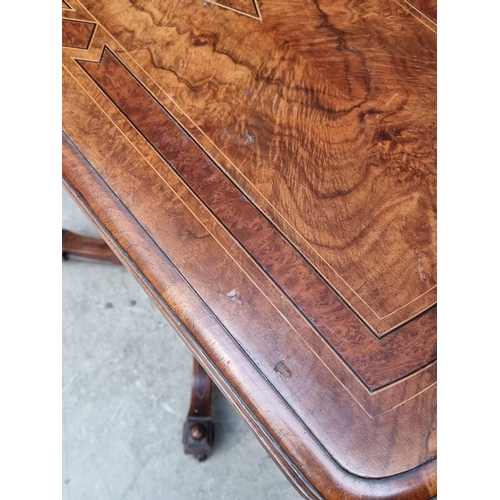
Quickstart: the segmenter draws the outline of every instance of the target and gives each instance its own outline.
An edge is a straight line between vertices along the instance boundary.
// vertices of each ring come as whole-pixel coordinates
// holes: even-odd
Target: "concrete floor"
[[[62,339],[63,361],[63,500],[152,500],[229,499],[234,500],[297,499],[301,498],[272,461],[243,421],[216,388],[213,397],[213,412],[216,423],[216,435],[213,454],[205,462],[199,463],[192,457],[184,455],[181,442],[181,433],[190,398],[192,359],[188,350],[127,270],[122,267],[68,261],[63,263],[63,335]],[[63,189],[63,228],[89,236],[98,236],[97,231]]]

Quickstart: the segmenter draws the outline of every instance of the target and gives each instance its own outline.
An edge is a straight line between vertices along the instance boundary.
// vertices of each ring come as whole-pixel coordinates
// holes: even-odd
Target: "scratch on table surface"
[[[389,105],[392,101],[398,94],[399,93],[395,93],[392,97],[386,104],[387,105]]]
[[[403,215],[403,219],[406,219],[407,215],[409,211],[412,207],[414,202],[418,195],[417,193],[414,193],[411,197],[409,201],[405,211]]]
[[[429,276],[425,271],[424,267],[424,263],[422,262],[422,258],[421,255],[418,259],[418,270],[420,278],[424,281],[428,281],[429,280]]]
[[[238,297],[237,289],[234,289],[227,293],[226,292],[226,296],[230,298],[233,302],[239,305],[243,304],[242,303],[242,302]]]

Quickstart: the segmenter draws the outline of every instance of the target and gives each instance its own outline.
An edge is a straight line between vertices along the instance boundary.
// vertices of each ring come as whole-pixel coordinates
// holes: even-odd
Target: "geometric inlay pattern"
[[[259,8],[256,0],[207,0],[207,2],[212,3],[226,9],[232,10],[233,11],[255,19],[262,20]]]
[[[434,308],[407,325],[402,326],[380,340],[360,323],[359,319],[347,308],[334,291],[315,271],[295,248],[291,246],[273,226],[220,170],[194,141],[185,141],[183,131],[168,112],[132,74],[109,48],[105,46],[99,62],[76,60],[84,70],[168,164],[176,172],[233,236],[290,299],[303,314],[313,309],[316,314],[308,319],[315,329],[353,371],[368,390],[375,391],[420,369],[433,362],[436,356],[435,347],[435,338],[432,327],[436,312]],[[183,140],[185,155],[189,162],[176,154],[176,145]],[[343,328],[331,329],[328,325],[333,316]],[[245,220],[254,230],[250,234],[240,220]],[[275,259],[269,248],[274,248],[281,258]],[[301,283],[307,283],[308,293],[303,293]],[[225,196],[231,203],[217,202]],[[109,83],[118,81],[120,85],[114,86]],[[397,363],[391,362],[396,358],[401,361]],[[134,99],[129,99],[128,95],[134,95]],[[289,277],[300,276],[299,280]],[[204,181],[210,177],[210,184]],[[231,209],[237,203],[238,209]],[[365,363],[367,357],[371,363]]]
[[[84,21],[79,21],[64,19],[62,21],[62,45],[66,47],[81,49],[87,50],[89,46],[97,24]]]

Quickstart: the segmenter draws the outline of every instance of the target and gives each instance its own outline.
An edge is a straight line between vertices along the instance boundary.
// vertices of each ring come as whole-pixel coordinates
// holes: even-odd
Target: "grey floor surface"
[[[62,334],[63,368],[63,500],[205,500],[288,499],[293,500],[301,498],[272,461],[243,421],[216,388],[213,397],[213,412],[216,423],[216,439],[213,453],[207,461],[200,463],[182,452],[181,432],[190,397],[192,359],[188,350],[128,271],[122,267],[68,261],[63,263],[63,330]],[[96,229],[63,189],[63,227],[89,236],[98,236]]]

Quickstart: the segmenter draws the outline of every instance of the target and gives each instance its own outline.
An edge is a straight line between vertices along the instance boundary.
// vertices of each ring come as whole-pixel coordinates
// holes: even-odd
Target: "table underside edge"
[[[281,429],[273,428],[273,422],[263,422],[252,408],[252,402],[247,400],[245,394],[241,394],[236,390],[235,383],[228,380],[226,364],[210,355],[202,344],[206,336],[206,331],[198,329],[193,325],[187,326],[158,292],[151,282],[117,239],[114,228],[108,227],[94,211],[76,186],[63,176],[63,184],[75,201],[94,223],[104,239],[152,299],[180,337],[244,420],[293,486],[306,498],[352,499],[361,498],[427,499],[436,495],[436,458],[409,471],[386,478],[371,479],[357,476],[342,468],[312,436],[305,444],[316,458],[317,462],[310,467],[308,463],[303,472],[290,457],[294,455],[292,450],[286,450],[287,444],[278,442],[270,431],[279,433]],[[272,407],[287,415],[287,421],[297,428],[304,427],[299,417],[270,386],[266,395]],[[84,161],[63,137],[63,147],[66,154],[72,155],[72,161]],[[262,378],[262,374],[247,360],[248,365],[246,369],[253,371],[255,377]],[[315,485],[306,477],[313,471]],[[104,190],[99,195],[105,196]],[[251,377],[244,382],[249,383]]]

